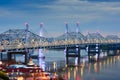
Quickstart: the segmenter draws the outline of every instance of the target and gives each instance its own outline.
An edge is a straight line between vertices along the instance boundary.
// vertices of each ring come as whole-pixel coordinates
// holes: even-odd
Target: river
[[[87,61],[86,62],[84,58],[80,60],[81,62],[82,63],[78,66],[66,66],[65,62],[64,51],[48,50],[44,50],[46,69],[47,71],[51,71],[52,69],[52,71],[60,76],[65,78],[65,80],[119,80],[120,78],[119,73],[120,75],[120,57],[119,55],[115,56],[112,56],[101,58],[100,61],[96,61],[92,62]],[[19,55],[18,59],[17,57],[16,59],[19,61],[24,61],[23,55]],[[75,59],[73,58],[69,59],[71,60],[71,64],[74,65],[75,63]],[[33,59],[33,62],[37,64],[38,64],[38,60],[37,59]],[[83,56],[87,54],[85,51],[82,51],[81,54]],[[36,55],[38,55],[38,51],[37,50],[33,53]]]
[[[60,69],[54,72],[56,73],[63,77],[67,80],[119,80],[120,78],[119,74],[120,74],[120,58],[119,54],[118,56],[112,56],[101,58],[99,62],[98,61],[92,62],[84,61],[87,59],[84,59],[84,58],[80,60],[81,64],[77,67],[78,66],[72,66],[66,67],[65,62],[64,51],[53,51],[47,50],[44,52],[46,59],[45,57],[45,62],[50,65],[47,65],[47,67],[49,66],[56,69]],[[71,64],[74,65],[75,63],[75,59],[73,58],[69,59],[71,60]],[[83,56],[87,54],[85,51],[82,51],[81,54]],[[54,64],[55,62],[57,66],[56,66],[57,68],[54,67]]]

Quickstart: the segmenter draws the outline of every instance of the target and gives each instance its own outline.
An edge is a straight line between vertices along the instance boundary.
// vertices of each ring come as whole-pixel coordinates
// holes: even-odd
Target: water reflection
[[[98,62],[94,62],[88,63],[89,62],[85,63],[87,62],[80,63],[82,64],[78,67],[68,67],[62,72],[63,76],[64,74],[65,80],[95,80],[93,79],[98,80],[104,80],[108,79],[111,80],[115,79],[119,79],[119,76],[115,74],[118,74],[120,73],[120,72],[118,73],[118,71],[116,69],[120,69],[120,56],[113,56],[111,57],[110,57],[103,59]],[[110,76],[110,74],[112,74],[115,76]],[[117,65],[117,68],[116,67]],[[109,76],[111,77],[108,77]]]

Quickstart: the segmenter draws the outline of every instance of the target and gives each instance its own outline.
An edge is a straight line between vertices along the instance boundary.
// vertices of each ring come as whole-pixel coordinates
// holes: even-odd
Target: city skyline
[[[97,31],[103,34],[104,35],[110,34],[114,34],[120,36],[119,29],[120,29],[119,25],[120,27],[120,4],[119,0],[97,0],[0,0],[0,27],[1,29],[0,33],[7,31],[9,29],[24,29],[25,27],[25,25],[26,21],[29,25],[29,30],[37,34],[39,34],[40,23],[43,22],[44,24],[44,29],[45,33],[49,36],[57,36],[63,34],[65,31],[65,22],[67,22],[69,27],[69,31],[75,31],[77,20],[79,23],[79,28],[82,33],[85,34],[88,32],[95,32]]]

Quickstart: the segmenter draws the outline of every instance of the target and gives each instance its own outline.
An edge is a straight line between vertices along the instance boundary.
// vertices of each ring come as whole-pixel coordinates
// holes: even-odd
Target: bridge
[[[84,49],[88,51],[88,53],[97,53],[97,51],[102,50],[120,50],[120,38],[114,35],[108,35],[107,37],[103,37],[99,32],[93,33],[89,33],[86,35],[85,35],[80,32],[79,33],[78,26],[79,26],[77,22],[76,31],[77,32],[68,32],[68,24],[66,24],[66,31],[63,35],[53,38],[49,38],[42,36],[43,35],[38,35],[28,30],[28,24],[26,25],[26,29],[10,29],[7,31],[0,34],[0,52],[18,52],[30,50],[37,49],[44,49],[42,48],[51,49],[64,49],[75,48],[76,50],[76,46],[80,49]],[[41,26],[40,28],[42,28],[42,23]],[[69,57],[69,56],[70,55],[66,56]],[[39,33],[41,34],[41,32]],[[98,50],[96,50],[97,48]]]
[[[44,48],[48,49],[52,48],[50,49],[58,48],[58,49],[60,48],[65,49],[65,47],[71,47],[69,46],[74,47],[75,45],[79,45],[82,48],[86,47],[88,45],[98,44],[101,45],[115,45],[120,44],[120,38],[113,38],[112,40],[112,37],[107,38],[103,37],[100,33],[90,33],[86,36],[85,36],[79,32],[79,33],[72,32],[66,33],[59,37],[53,38],[48,38],[42,37],[33,33],[29,31],[25,32],[27,31],[24,29],[9,29],[9,30],[5,32],[0,34],[0,50],[1,52],[6,51],[18,50],[31,49],[37,49]],[[68,36],[68,40],[66,40],[65,36],[67,35]],[[26,33],[28,33],[27,37],[27,41],[26,38]]]

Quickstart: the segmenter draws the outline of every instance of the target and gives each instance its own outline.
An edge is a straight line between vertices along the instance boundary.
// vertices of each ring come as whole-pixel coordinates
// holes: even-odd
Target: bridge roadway
[[[12,47],[14,48],[8,48],[4,47],[3,49],[0,49],[1,52],[5,52],[5,51],[9,52],[14,51],[23,51],[31,49],[44,49],[42,48],[49,49],[59,49],[63,50],[67,47],[71,48],[75,48],[76,46],[76,45],[81,49],[86,49],[87,46],[92,49],[94,47],[97,45],[98,45],[99,49],[104,50],[118,50],[116,49],[120,50],[120,42],[118,43],[88,43],[74,44],[62,44],[56,45],[52,45],[38,46],[40,45],[36,46],[31,46],[33,47],[29,46],[18,48]]]

